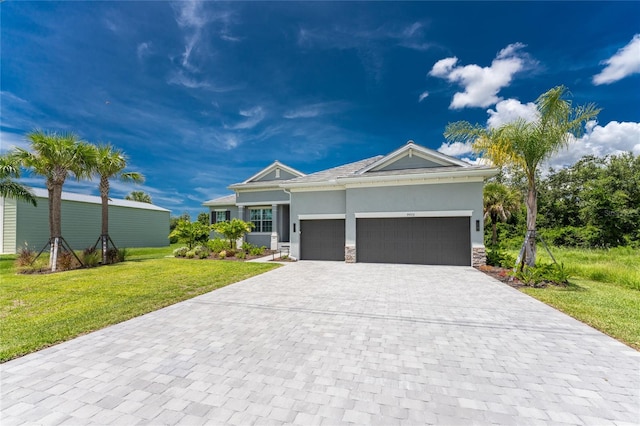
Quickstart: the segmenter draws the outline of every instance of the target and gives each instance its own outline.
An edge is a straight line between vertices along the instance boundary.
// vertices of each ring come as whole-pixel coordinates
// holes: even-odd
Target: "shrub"
[[[173,251],[173,255],[176,257],[185,257],[187,252],[190,250],[186,247],[181,247],[179,248],[178,248]]]
[[[81,256],[81,259],[84,266],[89,268],[96,267],[100,263],[101,257],[101,253],[94,247],[88,248],[84,250]]]
[[[506,268],[512,268],[515,264],[515,258],[499,248],[495,248],[487,251],[487,264],[493,266],[498,266]]]
[[[200,259],[204,259],[208,257],[209,256],[211,252],[209,248],[201,245],[194,248],[195,255]]]
[[[245,241],[242,245],[241,250],[248,254],[250,253],[250,251],[254,246],[251,244]]]
[[[195,250],[190,250],[186,252],[185,257],[189,259],[193,259],[196,255],[196,254]]]
[[[563,264],[558,264],[540,263],[534,267],[524,266],[521,271],[516,272],[515,277],[519,279],[523,284],[535,287],[543,283],[568,284],[569,282],[570,274]]]
[[[117,251],[117,261],[120,262],[124,262],[129,253],[128,254],[128,250],[126,248],[122,248]]]
[[[76,269],[80,266],[77,260],[72,252],[68,251],[62,251],[58,254],[57,265],[57,269],[60,271],[66,271]]]
[[[219,252],[218,255],[220,259],[225,259],[227,256],[227,252],[224,250],[223,250]]]
[[[568,284],[571,277],[571,275],[563,263],[561,263],[554,265],[554,270],[552,275],[553,277],[553,281],[557,283],[564,284]]]
[[[242,260],[246,259],[246,253],[245,251],[241,251],[236,254],[236,256],[237,258]]]
[[[235,251],[230,249],[226,251],[226,257],[234,257],[236,253]]]
[[[25,267],[29,266],[34,262],[36,255],[35,251],[32,250],[27,247],[18,250],[18,255],[16,259],[16,266],[21,267]]]
[[[267,248],[263,246],[261,247],[252,246],[250,249],[250,255],[256,256],[260,256],[263,255],[266,249]]]
[[[229,244],[228,246],[228,241],[220,239],[221,238],[217,238],[207,241],[207,245],[212,252],[216,254],[220,253],[222,251],[230,248]]]

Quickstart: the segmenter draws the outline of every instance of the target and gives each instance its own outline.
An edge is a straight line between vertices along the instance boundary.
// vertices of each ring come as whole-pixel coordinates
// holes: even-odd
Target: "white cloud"
[[[225,126],[225,128],[235,130],[250,129],[254,127],[258,124],[265,118],[265,113],[261,106],[257,106],[247,110],[243,110],[239,111],[240,115],[247,118],[245,120],[241,121],[234,125],[230,126]],[[237,146],[237,144],[232,146],[233,147]]]
[[[493,166],[493,162],[487,158],[481,157],[472,158],[464,157],[465,158],[461,158],[461,160],[471,164],[473,165],[492,166]]]
[[[26,149],[30,146],[25,136],[21,134],[11,133],[3,131],[0,131],[0,153],[2,153],[13,150],[16,147]]]
[[[137,56],[139,60],[141,60],[145,57],[151,54],[151,52],[152,42],[148,41],[150,42],[143,42],[137,45]]]
[[[450,109],[458,109],[466,107],[486,107],[495,104],[502,99],[496,95],[501,89],[508,86],[516,73],[525,69],[531,62],[527,55],[520,51],[526,46],[520,42],[509,45],[500,51],[489,67],[482,67],[475,65],[457,66],[458,58],[454,57],[442,59],[435,63],[429,75],[436,77],[443,78],[452,83],[456,83],[463,87],[465,91],[455,93],[450,105]]]
[[[429,92],[428,91],[424,91],[419,95],[418,102],[422,102],[423,100],[429,96]]]
[[[345,106],[343,102],[324,102],[320,103],[311,104],[286,111],[283,115],[283,117],[289,119],[306,118],[310,118],[339,112],[345,109]]]
[[[516,120],[521,118],[529,122],[534,121],[538,118],[538,114],[535,103],[530,102],[524,105],[515,99],[507,99],[497,103],[494,110],[490,109],[487,111],[490,116],[487,122],[488,127],[492,128],[496,128],[502,125]]]
[[[189,88],[206,88],[210,87],[210,83],[203,81],[199,81],[194,78],[187,76],[181,71],[172,74],[167,81],[169,84],[180,85]]]
[[[601,62],[601,64],[607,65],[601,72],[593,77],[593,82],[595,85],[610,84],[633,74],[640,73],[640,34],[636,34],[628,44],[619,50],[610,58]]]
[[[472,146],[471,142],[464,143],[460,142],[455,142],[449,143],[445,142],[436,150],[446,155],[453,156],[459,156],[473,152]]]
[[[640,123],[636,122],[622,122],[612,121],[604,126],[597,125],[594,120],[586,125],[588,132],[580,138],[571,143],[567,149],[561,152],[549,161],[548,165],[557,168],[574,164],[577,160],[586,155],[602,156],[610,154],[617,154],[630,151],[637,155],[640,155]]]

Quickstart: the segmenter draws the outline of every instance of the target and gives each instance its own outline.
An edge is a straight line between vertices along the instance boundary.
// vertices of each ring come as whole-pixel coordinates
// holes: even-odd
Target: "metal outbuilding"
[[[157,247],[168,246],[170,211],[152,204],[119,199],[109,199],[109,234],[118,248],[139,247]],[[37,207],[25,202],[10,198],[0,198],[0,252],[4,254],[13,253],[26,246],[33,250],[39,251],[49,240],[48,201],[48,194],[45,189],[33,188],[38,203]],[[63,192],[61,209],[62,221],[62,235],[74,250],[81,250],[94,245],[101,233],[101,197],[67,192]]]

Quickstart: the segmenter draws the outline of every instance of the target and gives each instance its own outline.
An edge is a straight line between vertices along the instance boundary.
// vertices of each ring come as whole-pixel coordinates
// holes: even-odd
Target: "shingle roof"
[[[148,203],[120,199],[110,198],[109,201],[109,205],[142,209],[149,210],[163,211],[170,212],[170,210]],[[101,204],[102,202],[100,196],[95,196],[75,193],[67,192],[62,192],[62,200],[88,203],[93,204]],[[46,189],[38,188],[31,188],[35,196],[41,198],[48,198],[48,192]]]
[[[374,171],[369,171],[361,175],[356,175],[359,177],[372,176],[370,177],[379,176],[406,175],[415,174],[424,174],[445,172],[449,171],[453,172],[460,171],[483,170],[492,170],[491,167],[483,165],[468,165],[470,166],[459,167],[453,166],[431,167],[425,168],[405,169]]]
[[[236,196],[235,194],[231,194],[226,196],[220,197],[207,201],[203,203],[204,206],[223,205],[235,205],[236,200]]]
[[[338,178],[352,175],[356,172],[370,164],[384,157],[380,155],[355,162],[329,169],[320,171],[315,173],[285,181],[284,184],[312,183],[319,182],[327,182],[332,181]]]

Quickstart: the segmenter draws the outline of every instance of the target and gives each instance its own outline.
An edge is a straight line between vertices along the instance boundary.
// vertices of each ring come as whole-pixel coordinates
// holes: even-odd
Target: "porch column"
[[[270,250],[278,250],[278,225],[277,227],[278,221],[278,205],[274,204],[272,206],[272,229],[270,245]]]
[[[238,218],[243,221],[245,220],[244,217],[244,206],[240,205],[242,206],[238,206]],[[244,237],[240,237],[236,242],[236,248],[241,248],[243,243],[244,243]]]

